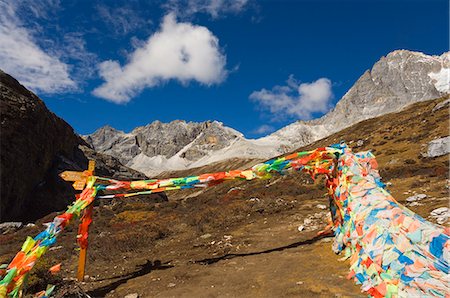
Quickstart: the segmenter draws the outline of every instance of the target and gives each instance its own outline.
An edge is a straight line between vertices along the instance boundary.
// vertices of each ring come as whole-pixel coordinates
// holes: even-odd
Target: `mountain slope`
[[[275,174],[270,180],[231,181],[205,189],[168,191],[169,202],[158,203],[137,197],[115,199],[109,204],[94,206],[94,221],[90,231],[89,265],[86,272],[91,278],[79,286],[93,297],[122,297],[136,292],[140,297],[210,297],[258,297],[262,296],[277,297],[366,297],[353,281],[345,279],[349,270],[349,261],[342,261],[332,252],[330,238],[322,239],[315,234],[327,225],[327,191],[322,179],[312,180],[304,173]],[[445,98],[416,103],[401,111],[366,120],[297,150],[305,150],[324,146],[345,140],[354,151],[371,150],[375,153],[383,180],[398,201],[429,221],[437,222],[431,211],[448,205],[448,155],[431,158],[423,156],[430,141],[447,136],[449,131],[448,106],[449,101],[447,96],[447,105],[442,104]],[[60,274],[62,284],[56,287],[62,291],[76,271],[78,255],[71,253],[76,247],[75,239],[77,232],[76,228],[67,230],[57,241],[63,248],[46,255],[49,265],[62,262],[63,268]],[[10,261],[27,235],[39,233],[40,227],[22,229],[13,235],[1,235],[0,263]],[[199,168],[170,173],[171,177],[177,177],[236,168],[246,169],[258,161],[232,159]],[[425,199],[410,203],[405,199],[416,194],[426,195]],[[44,289],[47,283],[42,283],[34,292]]]
[[[288,139],[288,144],[293,145],[292,149],[296,147],[308,144],[361,121],[379,116],[388,113],[395,112],[413,103],[438,98],[450,93],[450,51],[439,56],[429,56],[422,53],[403,50],[399,50],[389,53],[386,57],[382,57],[372,68],[364,73],[329,113],[318,119],[306,122],[298,121],[258,141],[286,142]]]
[[[1,158],[0,179],[1,184],[0,221],[34,220],[51,212],[65,208],[69,202],[73,200],[75,192],[69,183],[62,181],[58,174],[65,170],[83,170],[87,168],[88,158],[98,160],[96,169],[98,174],[129,178],[146,178],[143,174],[125,167],[114,158],[94,153],[87,145],[74,131],[72,127],[49,110],[41,99],[21,85],[12,77],[0,70],[0,107],[1,131],[0,154]]]
[[[422,53],[403,50],[397,50],[383,57],[369,70],[364,73],[329,113],[318,119],[310,121],[299,121],[289,125],[270,135],[256,140],[248,140],[240,133],[216,121],[199,123],[175,121],[166,124],[158,121],[143,127],[138,127],[128,134],[105,126],[92,134],[84,137],[86,141],[92,145],[95,150],[117,157],[125,164],[148,175],[155,175],[165,171],[178,170],[196,167],[231,158],[267,158],[290,151],[297,147],[306,145],[361,121],[400,110],[413,103],[437,98],[449,93],[450,51],[439,56],[430,56]]]

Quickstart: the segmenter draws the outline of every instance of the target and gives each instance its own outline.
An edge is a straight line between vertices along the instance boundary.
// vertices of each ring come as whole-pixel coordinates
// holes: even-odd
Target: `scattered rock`
[[[234,187],[230,188],[227,192],[228,193],[235,191],[241,191],[244,189],[241,187]]]
[[[99,233],[98,236],[100,238],[106,237],[110,235],[112,233],[103,231]]]
[[[174,283],[170,283],[166,286],[170,288],[177,286],[176,285],[175,283]]]
[[[312,223],[312,220],[308,218],[307,218],[305,219],[304,220],[304,225],[308,225]]]
[[[450,136],[449,136],[441,138],[437,139],[436,139],[428,143],[427,157],[437,157],[450,153]]]
[[[362,140],[358,140],[356,143],[356,147],[360,147],[364,145],[364,141]]]
[[[323,210],[327,209],[327,206],[322,204],[317,204],[316,207]]]
[[[304,230],[305,229],[304,225],[300,225],[298,228],[298,232],[299,230],[300,232]]]
[[[0,224],[0,233],[5,234],[19,230],[21,227],[22,229],[23,223],[21,222],[5,222]]]
[[[399,159],[395,158],[393,158],[388,162],[386,163],[389,165],[399,164],[400,163]]]
[[[133,293],[129,294],[127,294],[127,295],[123,297],[125,298],[139,298],[139,297],[138,293]]]
[[[278,204],[282,204],[286,202],[281,198],[277,198],[279,199],[276,199],[276,203]]]
[[[223,236],[225,240],[226,241],[231,241],[233,237],[230,235],[225,235]]]
[[[296,282],[297,285],[303,285],[303,282],[301,281]]]
[[[438,224],[442,224],[445,223],[450,216],[450,212],[448,207],[440,207],[442,208],[433,209],[435,210],[431,211],[430,216],[435,219]]]
[[[437,104],[432,110],[432,112],[434,112],[443,108],[449,105],[450,103],[450,99],[448,99],[442,102]]]
[[[29,228],[37,226],[33,223],[27,223],[29,224],[25,225],[25,227]]]
[[[315,213],[313,216],[314,218],[319,219],[323,218],[325,214],[324,212],[319,212],[321,213]]]
[[[411,196],[407,198],[406,199],[407,202],[412,202],[419,201],[426,198],[428,196],[425,194],[418,194]]]
[[[420,206],[424,205],[416,201],[413,202],[409,203],[408,206],[412,207],[416,206]]]
[[[52,294],[51,297],[68,297],[87,298],[91,298],[91,296],[86,293],[80,286],[80,285],[76,279],[77,278],[64,278],[62,279],[66,282],[62,283],[58,283],[58,285],[55,290]]]
[[[202,239],[207,239],[211,237],[212,237],[212,235],[208,233],[206,234],[204,234],[199,237]]]

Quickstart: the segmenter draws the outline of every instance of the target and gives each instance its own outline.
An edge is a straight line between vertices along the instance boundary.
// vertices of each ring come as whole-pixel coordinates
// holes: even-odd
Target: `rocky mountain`
[[[83,138],[97,151],[117,157],[123,163],[130,167],[150,175],[155,175],[165,171],[192,168],[235,157],[246,158],[269,158],[308,144],[332,134],[361,121],[397,111],[413,103],[438,98],[450,92],[450,51],[439,56],[430,56],[422,53],[403,50],[399,50],[390,53],[376,62],[372,69],[365,72],[342,98],[332,110],[321,118],[310,121],[299,121],[291,124],[268,136],[254,140],[247,139],[239,132],[216,121],[199,123],[176,121],[168,123],[155,122],[143,127],[139,127],[127,134],[110,127],[104,127],[92,134]]]
[[[72,127],[63,120],[48,110],[44,102],[9,75],[0,70],[0,109],[1,131],[0,154],[1,158],[0,169],[0,222],[15,220],[26,221],[36,219],[53,211],[64,209],[70,201],[74,199],[74,190],[69,183],[62,181],[58,174],[65,170],[84,170],[87,166],[88,158],[97,160],[96,172],[101,175],[130,178],[146,178],[143,174],[125,167],[115,158],[94,152],[74,131]]]
[[[159,173],[163,171],[176,170],[208,164],[213,161],[211,153],[225,151],[231,148],[237,148],[241,147],[245,154],[255,156],[262,156],[270,157],[270,148],[256,145],[250,140],[246,140],[241,133],[216,121],[210,121],[199,123],[176,120],[169,123],[163,123],[156,121],[148,125],[136,128],[128,134],[108,126],[102,127],[94,133],[84,137],[85,141],[93,147],[96,151],[117,157],[123,163],[132,168],[150,175]],[[225,154],[221,154],[222,159]]]
[[[342,98],[330,112],[318,119],[310,121],[299,121],[287,126],[267,137],[261,139],[260,141],[287,142],[290,146],[293,142],[294,147],[302,146],[327,136],[361,121],[397,111],[413,103],[438,98],[450,93],[450,51],[439,56],[431,56],[418,52],[399,50],[390,53],[376,62],[372,69],[365,72]]]

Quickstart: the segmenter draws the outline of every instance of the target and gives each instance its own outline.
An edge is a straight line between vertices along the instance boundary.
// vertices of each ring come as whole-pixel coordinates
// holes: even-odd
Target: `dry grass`
[[[158,252],[163,259],[174,258],[179,262],[222,253],[209,245],[210,240],[200,240],[199,236],[208,233],[222,237],[234,231],[254,229],[257,234],[261,226],[253,227],[254,223],[268,222],[274,230],[279,218],[294,218],[302,222],[304,218],[319,211],[316,204],[328,204],[322,177],[314,182],[306,175],[299,172],[283,176],[276,175],[268,180],[227,182],[208,189],[173,192],[168,192],[169,201],[138,199],[102,201],[94,208],[94,219],[90,232],[90,242],[88,275],[110,277],[133,271],[136,265],[144,263]],[[416,104],[401,112],[365,121],[298,150],[307,150],[332,144],[345,140],[354,151],[374,150],[383,180],[390,183],[389,190],[400,203],[413,193],[426,193],[428,197],[421,206],[410,209],[426,218],[434,208],[448,205],[447,175],[449,166],[448,157],[423,158],[427,142],[439,137],[447,136],[449,132],[448,112],[446,108],[431,113],[431,109],[443,99]],[[76,223],[67,228],[66,232],[59,237],[58,242],[63,248],[47,253],[46,258],[50,263],[63,262],[63,276],[75,276],[77,255],[75,237],[77,228]],[[27,235],[35,235],[42,228],[38,227],[23,229],[14,234],[0,235],[0,261],[8,262],[18,250]],[[257,161],[235,160],[231,163],[224,163],[197,169],[190,174],[235,168],[245,168]],[[38,223],[50,221],[55,214],[51,214]],[[184,176],[188,172],[171,173],[171,176]],[[358,140],[364,140],[362,147],[355,147]],[[337,285],[343,280],[336,280]],[[91,285],[96,288],[102,285]],[[38,269],[35,274],[41,274]]]

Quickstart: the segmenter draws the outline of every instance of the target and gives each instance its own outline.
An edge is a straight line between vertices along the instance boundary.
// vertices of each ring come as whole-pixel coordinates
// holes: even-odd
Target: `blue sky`
[[[0,68],[14,76],[23,84],[37,93],[46,103],[51,110],[71,124],[78,133],[87,134],[107,124],[124,131],[158,120],[168,122],[177,119],[189,121],[218,120],[252,138],[262,136],[297,120],[306,120],[319,117],[331,109],[360,76],[382,56],[396,49],[408,49],[435,55],[448,51],[449,39],[449,12],[448,1],[429,0],[425,1],[355,1],[304,1],[200,0],[142,1],[60,1],[56,0],[28,1],[0,0]]]

